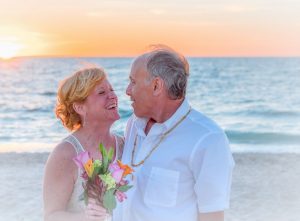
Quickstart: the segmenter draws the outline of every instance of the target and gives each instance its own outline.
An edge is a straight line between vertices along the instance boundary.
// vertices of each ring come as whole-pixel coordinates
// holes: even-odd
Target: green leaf
[[[100,179],[102,180],[105,185],[107,189],[108,190],[116,187],[116,182],[113,177],[112,177],[110,173],[106,174],[103,174],[99,175]]]
[[[105,148],[101,142],[99,146],[99,147],[102,157],[102,168],[101,173],[103,174],[107,172],[108,168],[108,162],[109,164],[108,159],[107,152]]]
[[[84,200],[84,191],[83,193],[79,195],[79,199],[80,201]]]
[[[110,148],[108,154],[108,159],[109,163],[112,161],[114,153],[114,149],[112,148]]]
[[[110,214],[112,214],[113,209],[116,207],[116,201],[114,193],[115,189],[111,189],[107,191],[106,191],[103,197],[103,206],[107,209]]]
[[[94,177],[100,173],[102,166],[102,162],[99,160],[95,160],[93,164],[94,165],[94,169],[92,177],[93,180],[94,178]]]
[[[107,173],[108,167],[108,163],[109,163],[107,158],[103,160],[103,168],[102,166],[103,171],[101,172],[106,173]]]
[[[101,164],[100,166],[96,166],[94,169],[93,175],[98,175],[101,169]]]
[[[107,158],[107,153],[106,149],[102,143],[100,143],[99,148],[103,159],[106,158]]]
[[[83,190],[85,191],[81,194],[80,193],[79,199],[81,202],[83,199],[86,206],[88,203],[88,197],[87,190]]]
[[[85,205],[88,205],[88,195],[86,195],[88,194],[84,195],[84,199]]]
[[[120,186],[118,189],[119,191],[124,192],[128,191],[132,186],[133,185],[123,185],[125,186]]]

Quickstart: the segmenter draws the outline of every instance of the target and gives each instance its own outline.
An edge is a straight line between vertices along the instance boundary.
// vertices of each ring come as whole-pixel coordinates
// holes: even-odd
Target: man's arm
[[[224,212],[222,211],[217,211],[219,212],[203,213],[199,213],[199,221],[224,221]]]

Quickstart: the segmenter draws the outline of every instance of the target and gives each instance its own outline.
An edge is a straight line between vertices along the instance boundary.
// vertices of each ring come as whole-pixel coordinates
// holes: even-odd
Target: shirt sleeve
[[[234,165],[234,161],[229,146],[228,140],[225,133],[211,133],[202,138],[195,146],[191,155],[190,165],[195,181],[194,189],[197,199],[199,213],[204,213],[222,211],[229,207],[230,193],[232,177],[232,172]]]

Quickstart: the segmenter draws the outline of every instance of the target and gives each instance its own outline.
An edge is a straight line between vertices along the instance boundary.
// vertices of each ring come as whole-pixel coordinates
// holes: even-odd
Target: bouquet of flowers
[[[79,154],[75,157],[73,159],[77,166],[83,171],[81,175],[83,177],[84,181],[83,185],[84,191],[80,198],[80,199],[85,201],[86,205],[88,202],[88,198],[90,197],[95,199],[108,210],[111,215],[113,209],[116,207],[116,199],[121,202],[127,198],[125,192],[133,186],[128,185],[128,181],[125,180],[126,176],[133,173],[132,168],[127,165],[122,164],[119,160],[113,164],[112,159],[114,155],[114,151],[112,147],[107,151],[105,147],[100,143],[99,147],[102,158],[101,160],[93,160],[90,156],[89,152],[86,151]]]

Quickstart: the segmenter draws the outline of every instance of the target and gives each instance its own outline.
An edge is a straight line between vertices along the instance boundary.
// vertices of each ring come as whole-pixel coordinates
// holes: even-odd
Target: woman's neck
[[[74,133],[75,137],[76,136],[87,151],[92,152],[95,150],[98,150],[99,144],[101,143],[107,148],[116,146],[115,145],[115,141],[114,136],[110,133],[110,129],[111,125],[107,126],[100,126],[92,127],[87,125],[83,127],[82,127],[75,132]]]

